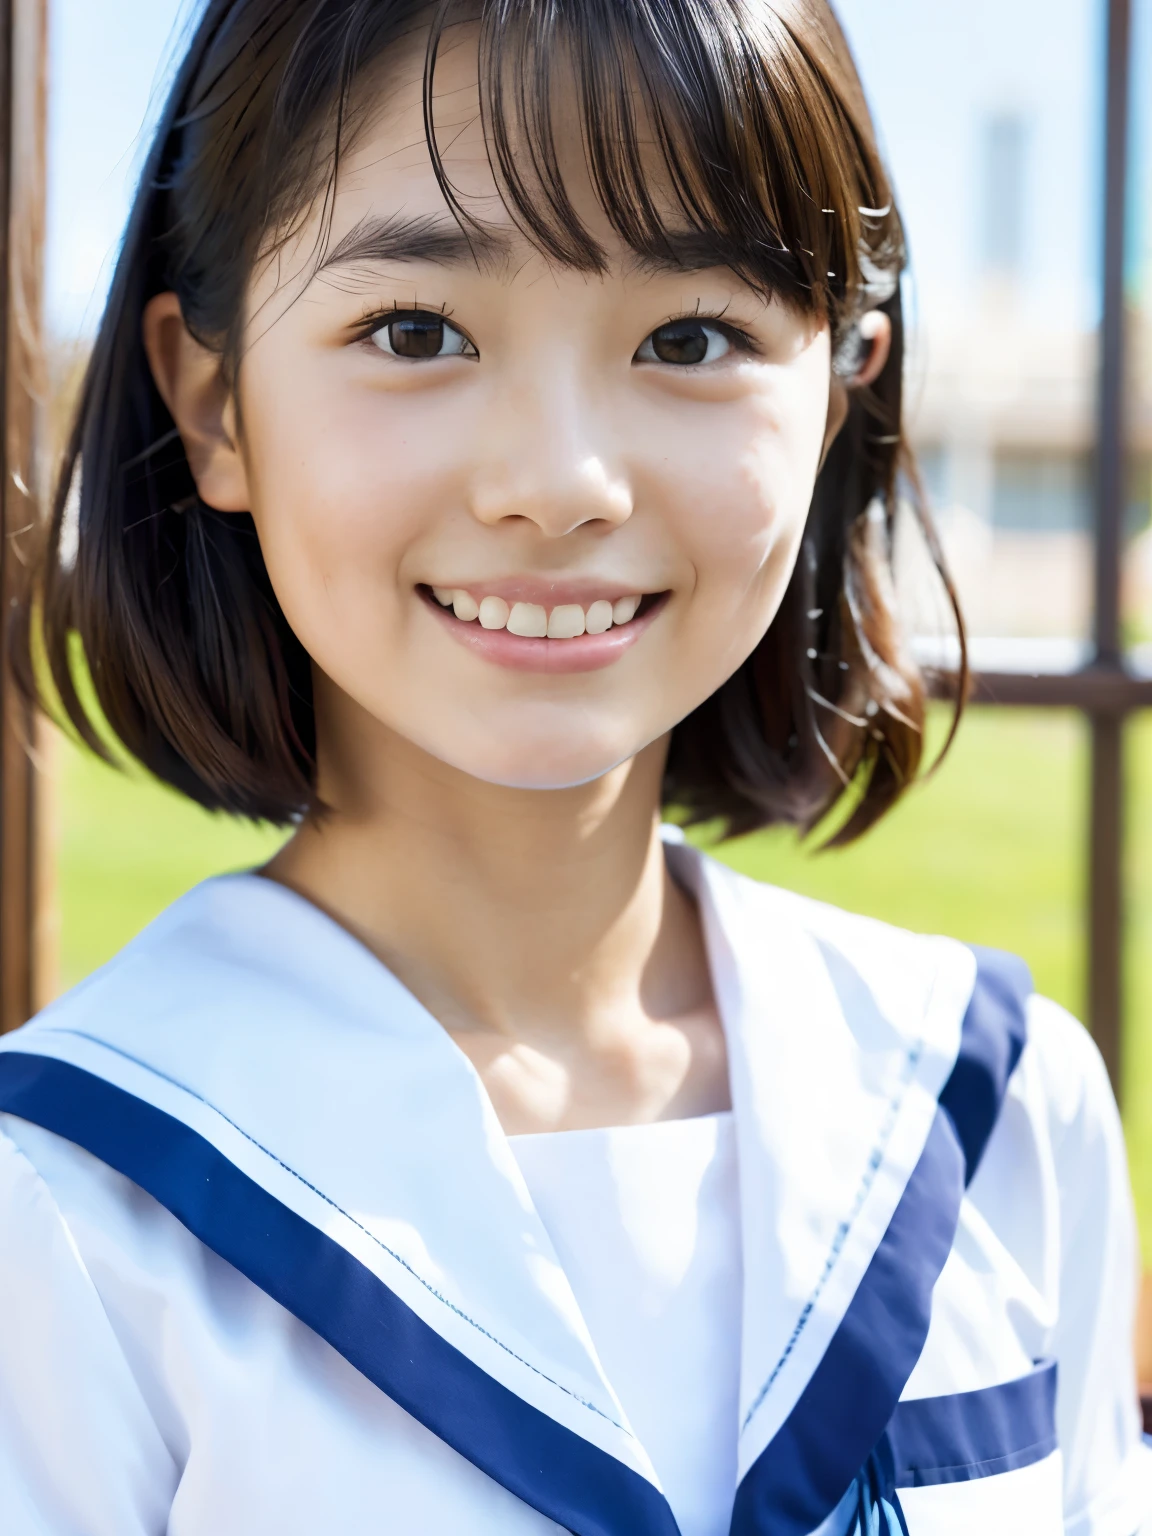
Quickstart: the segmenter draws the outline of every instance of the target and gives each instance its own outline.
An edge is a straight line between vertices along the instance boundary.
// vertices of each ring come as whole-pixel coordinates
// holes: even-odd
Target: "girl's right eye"
[[[467,337],[440,314],[433,311],[393,311],[371,331],[369,338],[376,347],[387,355],[406,360],[423,360],[451,356],[477,358],[479,353]]]

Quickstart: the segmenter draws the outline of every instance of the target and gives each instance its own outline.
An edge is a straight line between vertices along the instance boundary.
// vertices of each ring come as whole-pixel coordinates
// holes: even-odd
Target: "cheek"
[[[391,612],[387,594],[399,587],[401,566],[433,522],[433,508],[451,506],[454,470],[443,443],[431,444],[418,400],[381,401],[366,390],[356,394],[322,390],[261,392],[271,381],[254,376],[247,383],[253,407],[246,410],[246,435],[254,513],[269,573],[287,611],[300,607],[305,611],[287,615],[298,631],[311,629],[309,609],[319,602],[340,607],[344,632],[350,626],[386,624]]]
[[[774,388],[747,400],[724,421],[724,431],[711,434],[707,453],[688,449],[669,477],[698,580],[698,596],[709,603],[750,604],[752,621],[764,629],[776,610],[794,563],[808,513],[823,444],[827,410],[827,386],[811,388]]]
[[[809,511],[823,447],[827,413],[826,392],[811,403],[812,409],[802,410],[802,401],[790,400],[784,412],[767,403],[761,408],[762,426],[741,457],[740,470],[749,508],[749,525],[759,523],[749,530],[752,541],[759,541],[758,552],[764,565],[773,569],[783,561],[789,570],[797,552]]]

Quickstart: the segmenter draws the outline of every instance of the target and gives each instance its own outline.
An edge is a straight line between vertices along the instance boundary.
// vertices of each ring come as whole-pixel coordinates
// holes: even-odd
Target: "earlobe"
[[[155,384],[176,425],[201,499],[209,506],[224,512],[250,511],[249,486],[237,436],[232,392],[225,378],[220,356],[195,339],[185,324],[177,294],[169,292],[158,295],[148,302],[143,315],[143,342]]]

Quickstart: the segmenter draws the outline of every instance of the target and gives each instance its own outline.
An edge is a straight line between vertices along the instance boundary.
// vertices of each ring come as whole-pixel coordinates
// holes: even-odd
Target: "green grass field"
[[[759,834],[716,849],[720,857],[745,873],[918,930],[940,932],[1017,951],[1030,962],[1039,988],[1080,1014],[1084,987],[1083,903],[1087,744],[1083,723],[1074,714],[972,710],[945,765],[857,847],[812,855],[787,834]],[[261,862],[276,847],[281,835],[205,814],[153,783],[126,777],[64,745],[59,754],[59,825],[60,974],[69,986],[100,964],[180,892],[211,873]],[[1146,1259],[1152,1258],[1152,718],[1133,724],[1128,741],[1130,850],[1125,1115]]]

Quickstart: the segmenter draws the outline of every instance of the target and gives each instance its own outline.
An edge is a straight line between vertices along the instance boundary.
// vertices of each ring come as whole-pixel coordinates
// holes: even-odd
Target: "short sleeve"
[[[0,1507],[4,1536],[163,1536],[178,1479],[177,1470],[142,1399],[93,1284],[46,1183],[8,1137],[0,1133]]]
[[[1123,1133],[1104,1063],[1086,1030],[1059,1006],[1037,997],[1030,1008],[1029,1037],[1046,1113],[1059,1208],[1059,1300],[1051,1348],[1058,1362],[1058,1431],[1064,1462],[1067,1536],[1129,1536],[1152,1527],[1152,1453],[1143,1446],[1134,1363],[1134,1339],[1139,1257]]]

